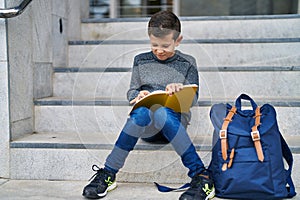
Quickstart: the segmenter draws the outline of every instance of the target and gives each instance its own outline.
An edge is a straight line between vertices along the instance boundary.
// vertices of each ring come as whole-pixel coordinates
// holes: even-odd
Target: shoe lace
[[[99,182],[101,183],[104,181],[100,181],[105,179],[105,174],[103,170],[104,169],[99,168],[97,165],[93,165],[92,168],[92,170],[96,172],[89,180],[90,182],[91,180],[91,184],[95,183],[99,184]]]

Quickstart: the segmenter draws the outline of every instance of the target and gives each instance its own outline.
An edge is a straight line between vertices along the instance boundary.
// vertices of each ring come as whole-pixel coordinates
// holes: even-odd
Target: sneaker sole
[[[115,181],[113,184],[106,189],[103,193],[95,194],[94,195],[92,194],[93,195],[87,194],[83,194],[84,197],[88,199],[98,199],[102,198],[106,196],[108,192],[113,190],[117,187],[117,183]]]
[[[205,200],[209,200],[214,198],[215,196],[215,191],[214,187],[212,191],[205,199]]]
[[[113,190],[117,187],[117,183],[115,181],[113,184],[108,187],[104,193],[98,194],[97,194],[99,198],[102,198],[106,196],[108,192],[112,191]]]

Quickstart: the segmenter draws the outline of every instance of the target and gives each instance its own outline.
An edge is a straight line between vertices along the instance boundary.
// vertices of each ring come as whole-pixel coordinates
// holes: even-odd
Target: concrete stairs
[[[134,55],[150,50],[146,33],[147,19],[118,19],[100,21],[84,20],[82,24],[82,41],[69,41],[69,65],[53,69],[53,97],[35,100],[35,132],[30,135],[11,142],[11,179],[78,180],[87,180],[94,173],[91,169],[91,165],[96,164],[102,166],[127,118],[130,108],[125,98],[129,85],[131,68]],[[295,165],[293,174],[296,185],[300,182],[300,124],[300,17],[296,15],[279,16],[184,18],[182,19],[184,40],[179,49],[194,56],[197,60],[200,76],[200,92],[199,105],[192,109],[193,117],[189,130],[191,136],[203,161],[208,165],[210,159],[211,139],[213,130],[209,118],[209,111],[212,104],[220,102],[233,102],[240,93],[248,93],[260,106],[264,103],[270,103],[276,107],[279,126],[281,131],[291,147],[294,155]],[[179,158],[170,145],[148,144],[140,141],[127,160],[124,167],[118,175],[119,182],[143,182],[182,183],[190,181],[186,175],[187,171],[182,165]]]

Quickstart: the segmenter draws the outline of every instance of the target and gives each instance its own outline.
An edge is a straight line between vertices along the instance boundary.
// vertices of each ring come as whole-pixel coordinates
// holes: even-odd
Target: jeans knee
[[[147,109],[149,108],[144,107],[140,107],[136,109],[131,113],[130,117],[134,122],[137,125],[142,126],[146,126],[150,124],[151,122],[151,114],[152,116],[151,110]]]
[[[153,115],[154,121],[155,123],[155,127],[159,129],[162,129],[164,126],[168,116],[169,109],[165,107],[161,107],[155,111]]]

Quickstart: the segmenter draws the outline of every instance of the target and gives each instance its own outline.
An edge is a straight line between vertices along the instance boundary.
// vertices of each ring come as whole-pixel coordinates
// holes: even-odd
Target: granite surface
[[[9,125],[10,121],[9,110],[9,98],[8,94],[9,88],[8,67],[7,48],[6,24],[4,19],[0,19],[0,50],[1,48],[0,55],[0,123],[0,150],[1,154],[0,161],[0,177],[9,177],[9,160],[10,156],[9,151]],[[0,8],[4,8],[4,0],[0,0]]]
[[[70,199],[77,200],[82,200],[84,199],[81,195],[83,188],[89,181],[52,181],[42,180],[44,181],[36,180],[31,181],[27,180],[3,180],[4,184],[1,184],[2,181],[0,179],[0,199],[11,200],[20,200],[31,199],[36,200],[40,199],[49,200],[66,200]],[[158,192],[154,185],[155,184],[137,183],[118,183],[118,187],[114,190],[108,193],[108,195],[103,199],[108,200],[174,200],[178,199],[182,192],[176,192],[162,193]],[[174,187],[178,187],[182,185],[178,184],[171,184],[167,186]],[[296,200],[300,200],[300,196],[299,195],[292,199]],[[220,200],[222,199],[214,197],[214,200]],[[15,187],[19,189],[17,193],[15,190]],[[296,191],[300,191],[300,188],[297,188]]]
[[[218,99],[227,98],[234,99],[242,93],[248,94],[254,98],[265,99],[266,102],[275,98],[279,101],[284,101],[285,98],[300,98],[300,92],[299,88],[300,82],[300,71],[260,71],[258,67],[257,71],[205,71],[199,72],[200,84],[200,98],[209,99]],[[53,93],[55,97],[73,98],[87,98],[91,99],[95,98],[104,97],[115,99],[121,98],[125,99],[129,88],[131,73],[129,72],[73,72],[75,73],[66,72],[64,73],[55,73],[53,77]]]

